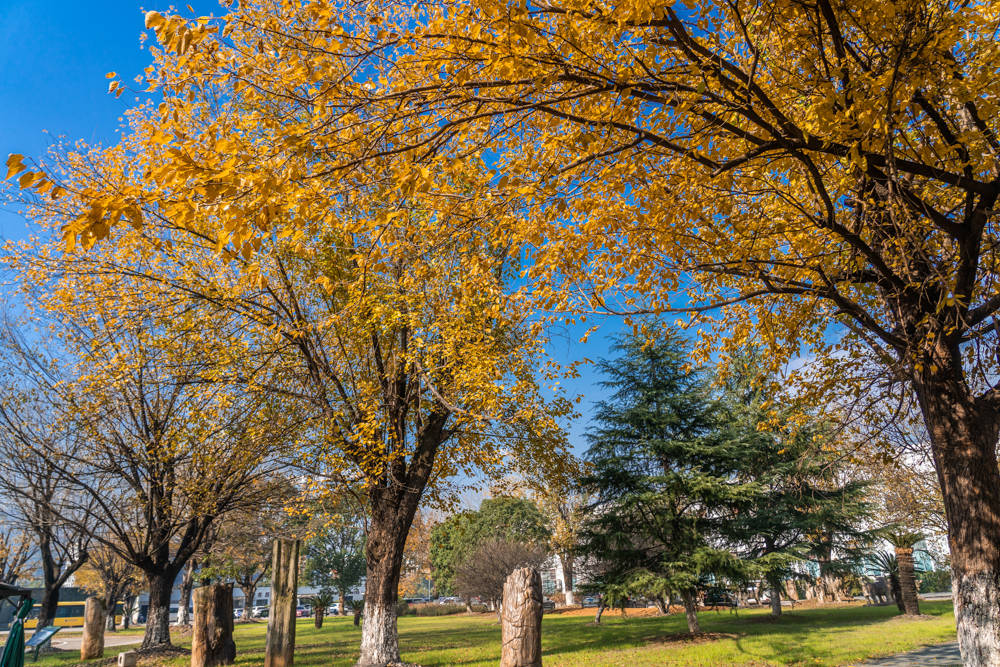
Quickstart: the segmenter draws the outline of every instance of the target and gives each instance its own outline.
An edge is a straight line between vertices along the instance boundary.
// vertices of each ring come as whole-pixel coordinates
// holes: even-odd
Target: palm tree
[[[312,603],[313,605],[315,628],[322,628],[323,620],[326,610],[334,602],[334,593],[330,589],[324,588],[312,596]]]
[[[900,612],[904,614],[905,610],[903,603],[899,576],[898,560],[895,555],[884,552],[876,552],[871,557],[874,566],[885,574],[889,580],[890,590]]]
[[[893,531],[885,534],[885,539],[894,547],[895,555],[898,565],[898,577],[901,596],[902,610],[906,615],[920,615],[917,592],[914,561],[913,556],[914,545],[924,537],[919,533],[908,531]]]

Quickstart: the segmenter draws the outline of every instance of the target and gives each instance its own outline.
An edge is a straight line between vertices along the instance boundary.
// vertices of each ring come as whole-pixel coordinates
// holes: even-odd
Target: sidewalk
[[[872,660],[862,664],[866,665],[878,665],[884,667],[963,667],[957,641],[923,648],[918,650],[893,656]]]

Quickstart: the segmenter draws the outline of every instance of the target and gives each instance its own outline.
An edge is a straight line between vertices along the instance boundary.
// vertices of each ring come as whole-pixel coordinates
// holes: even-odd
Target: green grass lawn
[[[682,613],[666,617],[606,618],[600,627],[590,626],[591,617],[546,616],[543,623],[544,662],[547,666],[614,665],[633,667],[644,665],[746,665],[851,665],[869,657],[883,656],[954,639],[954,619],[950,602],[923,602],[920,607],[926,617],[910,620],[897,616],[895,607],[843,607],[787,611],[779,621],[772,621],[765,610],[742,610],[738,618],[725,611],[700,613],[702,629],[707,633],[720,633],[721,637],[691,641],[676,637],[687,630]],[[403,659],[426,666],[493,666],[499,662],[500,631],[494,616],[452,616],[429,618],[403,617],[399,623]],[[302,619],[297,626],[296,667],[349,666],[356,660],[360,632],[348,618],[327,618],[321,631],[314,628],[311,619]],[[239,624],[236,629],[237,665],[262,665],[265,623]],[[39,661],[40,667],[75,664],[73,655],[54,654]],[[180,658],[157,665],[187,665],[190,659]],[[188,643],[188,637],[174,637],[178,644]]]

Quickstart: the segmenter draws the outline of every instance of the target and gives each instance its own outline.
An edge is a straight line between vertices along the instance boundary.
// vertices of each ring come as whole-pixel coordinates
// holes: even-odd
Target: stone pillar
[[[502,646],[501,667],[542,667],[541,650],[542,592],[540,575],[535,568],[522,568],[509,575],[504,585],[501,621],[502,625]]]
[[[103,599],[96,597],[88,597],[85,603],[84,623],[81,650],[81,660],[88,660],[103,657],[104,643],[104,636],[107,610]]]
[[[285,539],[275,539],[273,546],[271,576],[272,582],[266,642],[265,667],[292,667],[295,639],[298,564],[300,544],[299,540]]]
[[[236,649],[233,637],[233,626],[234,622],[232,584],[214,583],[193,590],[194,602],[191,659],[191,667],[213,667],[217,665],[229,665],[235,661]]]

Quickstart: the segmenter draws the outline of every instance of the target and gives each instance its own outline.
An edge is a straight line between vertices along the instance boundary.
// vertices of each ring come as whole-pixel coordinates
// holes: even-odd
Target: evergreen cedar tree
[[[698,589],[711,582],[729,581],[738,586],[763,578],[771,585],[772,614],[779,615],[782,579],[792,574],[792,565],[810,558],[813,550],[824,547],[827,559],[871,542],[873,536],[861,527],[870,511],[863,499],[866,484],[856,482],[838,483],[836,463],[821,448],[827,441],[817,438],[817,427],[789,408],[774,415],[760,390],[763,380],[751,354],[734,360],[721,396],[703,374],[689,369],[689,356],[682,339],[669,332],[652,342],[640,337],[625,339],[614,346],[619,357],[599,363],[610,398],[598,403],[594,427],[587,433],[590,469],[581,484],[595,499],[581,533],[580,556],[597,574],[587,586],[612,602],[635,594],[668,600],[676,593],[684,600],[690,632],[699,632],[695,608]]]
[[[927,428],[948,517],[959,642],[967,666],[1000,664],[1000,475],[995,458],[1000,419],[996,314],[1000,307],[995,216],[999,187],[1000,44],[995,38],[997,1],[701,0],[680,5],[640,0],[596,5],[589,0],[510,4],[498,0],[410,2],[331,3],[278,1],[241,3],[221,19],[146,14],[146,24],[159,40],[145,80],[164,100],[134,109],[122,143],[93,157],[131,175],[80,183],[11,155],[8,177],[51,201],[71,200],[65,243],[90,245],[124,222],[141,227],[155,217],[183,226],[209,219],[219,248],[251,257],[271,232],[293,235],[317,223],[336,225],[339,212],[330,201],[361,201],[374,183],[433,208],[488,210],[506,247],[531,259],[532,295],[545,307],[626,313],[681,311],[715,326],[702,351],[721,340],[735,348],[752,336],[768,347],[767,360],[777,367],[799,352],[816,359],[800,376],[820,406],[863,391],[858,360],[867,356],[916,397]],[[387,230],[386,245],[395,246],[422,226],[386,208],[359,223],[363,231]],[[112,74],[109,91],[121,95],[127,85]]]
[[[820,583],[832,595],[838,578],[858,566],[879,534],[865,526],[873,521],[874,508],[870,502],[871,484],[864,480],[849,478],[850,472],[836,458],[836,435],[833,425],[816,418],[801,403],[779,395],[776,377],[767,373],[758,348],[750,348],[730,359],[724,373],[722,400],[725,422],[721,427],[738,446],[737,478],[755,483],[751,493],[737,505],[726,526],[726,541],[769,586],[772,615],[780,615],[784,579],[796,577],[793,565],[808,559],[819,565]]]

